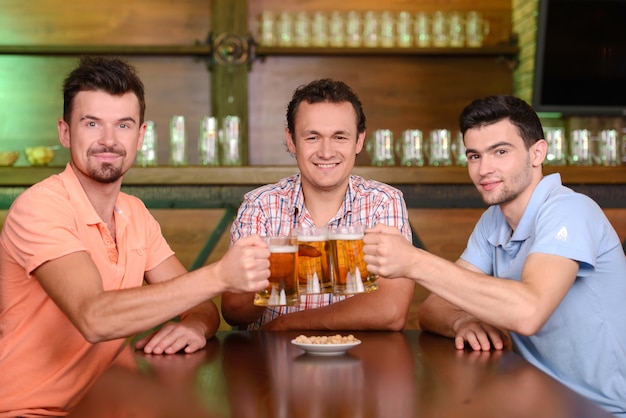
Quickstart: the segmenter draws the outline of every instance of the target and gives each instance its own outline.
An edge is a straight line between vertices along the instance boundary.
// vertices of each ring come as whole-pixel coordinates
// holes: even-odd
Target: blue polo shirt
[[[511,236],[512,230],[498,206],[492,206],[481,217],[468,241],[468,245],[461,258],[488,274],[500,278],[521,281],[521,272],[527,256],[532,253],[545,253],[569,258],[579,262],[577,277],[567,294],[549,319],[537,333],[528,337],[511,332],[511,336],[516,351],[531,363],[579,393],[589,398],[615,415],[626,416],[626,258],[619,237],[599,206],[591,199],[562,185],[559,173],[543,177],[536,188],[516,230]]]

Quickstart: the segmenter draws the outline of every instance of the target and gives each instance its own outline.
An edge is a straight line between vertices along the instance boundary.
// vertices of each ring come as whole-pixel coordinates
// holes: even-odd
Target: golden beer
[[[329,262],[327,232],[325,228],[296,228],[292,233],[297,236],[298,242],[298,274],[299,290],[301,294],[311,294],[332,293],[332,279]]]
[[[376,277],[368,272],[363,253],[363,227],[359,226],[343,227],[331,230],[329,234],[330,254],[333,276],[333,293],[338,294],[350,294],[374,291],[378,289],[378,285],[375,281]]]
[[[299,295],[296,271],[297,261],[297,241],[295,237],[270,237],[265,239],[268,244],[270,253],[270,272],[269,285],[265,290],[255,293],[254,304],[260,306],[291,306],[299,304]]]

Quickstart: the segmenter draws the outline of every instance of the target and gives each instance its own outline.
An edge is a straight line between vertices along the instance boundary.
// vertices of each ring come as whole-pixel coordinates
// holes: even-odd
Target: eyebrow
[[[81,120],[81,121],[86,119],[98,121],[101,121],[102,119],[98,117],[91,115],[85,115],[79,119]],[[131,122],[135,122],[135,119],[132,117],[128,116],[117,120],[117,122],[126,122],[130,121]]]
[[[505,146],[513,147],[513,144],[509,142],[505,141],[500,141],[500,142],[493,144],[486,149],[485,151],[490,151],[500,147]],[[480,152],[475,149],[470,148],[466,149],[466,154],[471,153],[478,153]]]
[[[323,136],[321,132],[316,130],[305,130],[301,132],[303,133],[302,134],[306,136],[311,134]],[[331,136],[340,135],[349,136],[350,132],[346,130],[338,130],[333,132]]]

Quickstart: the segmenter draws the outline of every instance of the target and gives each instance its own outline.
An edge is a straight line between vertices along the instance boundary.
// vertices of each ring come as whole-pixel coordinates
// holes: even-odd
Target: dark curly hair
[[[357,118],[357,133],[360,134],[366,130],[366,118],[359,98],[348,85],[343,82],[330,79],[321,79],[313,81],[308,84],[298,87],[295,91],[292,98],[287,107],[287,112],[286,116],[287,122],[287,128],[292,135],[294,134],[295,124],[295,117],[299,104],[304,101],[310,104],[323,102],[338,103],[347,102],[351,103],[355,111]]]
[[[509,119],[512,124],[516,127],[525,144],[527,150],[537,141],[544,138],[543,129],[539,118],[533,108],[523,100],[509,95],[494,95],[483,98],[474,100],[462,112],[459,119],[460,130],[464,136],[467,129],[492,124],[504,119]]]
[[[63,84],[63,95],[64,99],[63,112],[63,119],[69,124],[75,97],[80,91],[104,91],[113,95],[122,95],[132,91],[137,97],[140,108],[140,123],[144,122],[145,108],[144,85],[138,76],[135,68],[121,59],[113,57],[88,57],[81,57],[79,65],[68,75]]]

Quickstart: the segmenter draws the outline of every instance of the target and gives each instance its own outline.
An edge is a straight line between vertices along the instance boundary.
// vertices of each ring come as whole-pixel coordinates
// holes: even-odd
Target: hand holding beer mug
[[[300,227],[292,229],[292,235],[297,236],[298,246],[298,264],[297,268],[298,274],[299,292],[302,294],[311,294],[332,293],[332,278],[330,270],[328,251],[328,232],[326,228],[306,227]]]
[[[291,306],[299,304],[299,297],[296,268],[297,262],[297,239],[293,236],[283,236],[281,237],[265,237],[263,238],[269,247],[270,255],[270,272],[269,285],[266,289],[256,293],[254,300],[254,304],[258,306]]]
[[[333,293],[340,295],[374,291],[378,289],[378,285],[375,281],[376,277],[368,272],[363,253],[363,239],[365,227],[360,225],[333,228],[329,229],[330,256],[333,272]]]

